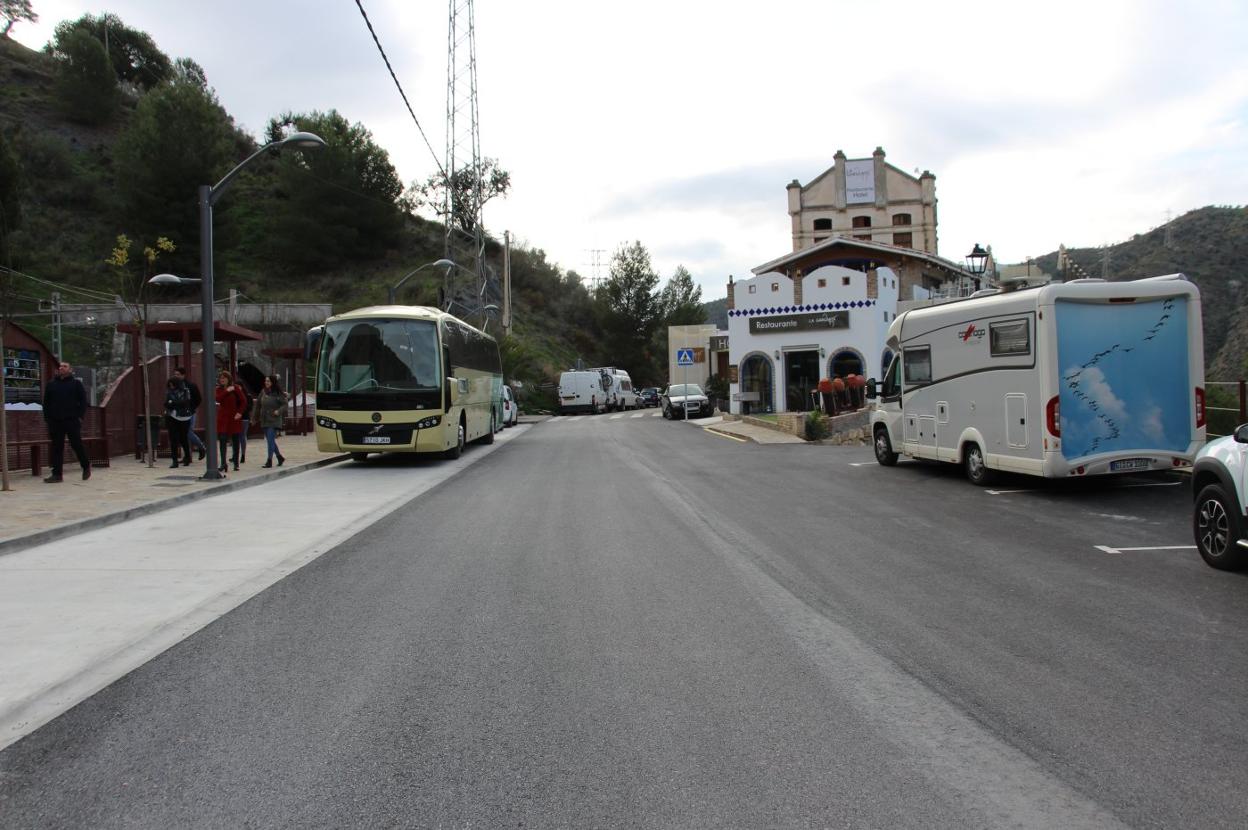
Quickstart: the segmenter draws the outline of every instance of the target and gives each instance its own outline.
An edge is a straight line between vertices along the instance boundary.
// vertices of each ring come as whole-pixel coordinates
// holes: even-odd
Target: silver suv
[[[1248,524],[1248,424],[1238,426],[1233,434],[1208,443],[1196,455],[1193,467],[1193,494],[1195,498],[1193,514],[1193,529],[1198,550],[1208,565],[1223,570],[1238,570],[1248,565],[1248,539],[1244,538]]]

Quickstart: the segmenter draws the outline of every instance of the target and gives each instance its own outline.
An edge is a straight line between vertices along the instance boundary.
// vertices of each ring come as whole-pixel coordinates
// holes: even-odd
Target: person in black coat
[[[81,422],[87,411],[87,397],[82,382],[73,375],[72,366],[67,362],[61,362],[53,379],[46,384],[43,402],[43,414],[51,441],[51,475],[43,480],[47,483],[58,483],[62,481],[64,442],[67,437],[82,468],[82,477],[84,481],[91,477],[91,466],[81,438]]]

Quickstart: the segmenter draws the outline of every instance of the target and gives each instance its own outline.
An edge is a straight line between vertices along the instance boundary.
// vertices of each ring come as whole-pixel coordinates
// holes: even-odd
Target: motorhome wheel
[[[964,464],[967,477],[972,483],[978,486],[987,486],[995,480],[995,472],[986,466],[982,450],[977,443],[967,445],[964,455]]]
[[[874,444],[875,456],[879,464],[883,466],[893,466],[897,463],[898,455],[892,449],[891,444],[886,427],[881,426],[876,429],[874,437]]]

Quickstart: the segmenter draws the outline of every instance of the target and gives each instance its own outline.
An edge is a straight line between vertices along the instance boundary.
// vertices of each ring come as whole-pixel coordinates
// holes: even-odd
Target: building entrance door
[[[786,407],[788,411],[809,411],[813,406],[812,393],[817,387],[820,368],[818,350],[785,352],[786,380]]]

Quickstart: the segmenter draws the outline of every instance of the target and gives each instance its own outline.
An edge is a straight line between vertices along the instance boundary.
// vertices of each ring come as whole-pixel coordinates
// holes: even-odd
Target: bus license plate
[[[1146,458],[1135,458],[1133,459],[1125,459],[1111,462],[1110,471],[1116,471],[1145,470],[1150,469],[1153,460]]]
[[[391,444],[391,436],[365,436],[363,439],[363,443],[368,444]]]

